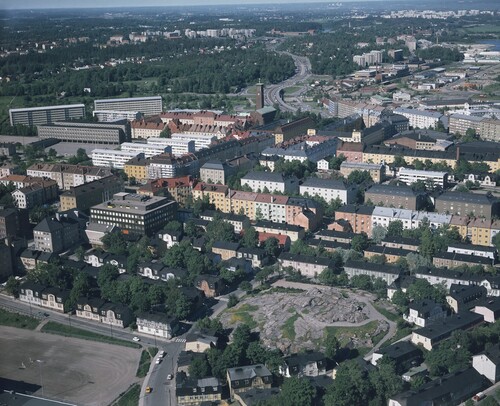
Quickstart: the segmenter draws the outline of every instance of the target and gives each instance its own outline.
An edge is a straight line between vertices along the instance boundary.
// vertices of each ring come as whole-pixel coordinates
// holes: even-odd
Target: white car
[[[134,336],[132,340],[135,342],[139,342],[140,340],[140,338],[136,336]]]
[[[172,380],[173,378],[172,374],[168,374],[167,376],[167,380]]]
[[[158,355],[161,359],[162,358],[165,356],[165,352],[166,351],[163,350],[159,351]]]
[[[162,359],[163,358],[157,358],[155,362],[157,365],[161,363]]]

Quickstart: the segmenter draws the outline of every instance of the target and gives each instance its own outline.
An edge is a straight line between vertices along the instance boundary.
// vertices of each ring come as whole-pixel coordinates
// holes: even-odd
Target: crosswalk
[[[186,339],[184,338],[175,338],[171,341],[175,342],[184,343],[186,342]]]

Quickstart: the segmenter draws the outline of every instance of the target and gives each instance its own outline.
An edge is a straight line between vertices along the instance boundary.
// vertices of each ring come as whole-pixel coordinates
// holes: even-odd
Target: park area
[[[296,284],[302,285],[303,289],[279,287],[275,287],[257,294],[246,296],[238,305],[223,312],[220,317],[225,328],[233,328],[245,322],[253,331],[258,331],[263,344],[272,348],[277,347],[286,354],[298,352],[305,349],[322,349],[326,336],[335,335],[342,346],[358,349],[360,353],[365,353],[381,340],[389,331],[389,321],[370,304],[371,298],[329,287],[316,287],[312,285]]]
[[[76,404],[93,406],[108,405],[137,381],[136,372],[141,354],[141,350],[126,347],[44,333],[0,325],[0,345],[2,349],[2,361],[0,365],[0,376],[10,378],[2,380],[2,388],[7,390],[28,391],[40,396]]]

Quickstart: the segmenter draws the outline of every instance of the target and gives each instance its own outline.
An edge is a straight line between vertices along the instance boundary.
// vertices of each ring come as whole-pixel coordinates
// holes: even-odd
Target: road
[[[280,92],[286,88],[296,86],[299,82],[303,82],[310,78],[311,74],[311,66],[310,61],[307,57],[303,57],[280,51],[279,54],[286,55],[292,57],[297,68],[297,73],[290,78],[278,84],[265,86],[264,92],[265,104],[271,106],[275,104],[278,104],[281,111],[297,112],[298,108],[286,103],[282,98]]]

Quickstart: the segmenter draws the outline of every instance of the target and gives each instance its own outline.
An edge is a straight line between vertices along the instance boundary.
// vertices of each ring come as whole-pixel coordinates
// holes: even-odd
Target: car
[[[172,380],[173,378],[172,374],[168,374],[167,376],[167,380]]]
[[[135,342],[139,342],[140,340],[140,338],[136,336],[134,336],[132,340]]]
[[[475,396],[474,395],[472,399],[474,402],[478,402],[486,397],[486,395],[482,392],[477,393]]]
[[[157,365],[161,363],[162,359],[163,358],[157,358],[155,362]]]
[[[161,359],[162,358],[166,355],[164,350],[160,350],[162,351],[159,351],[158,355]]]
[[[145,390],[145,393],[151,393],[152,391],[152,387],[148,386],[147,386]]]

